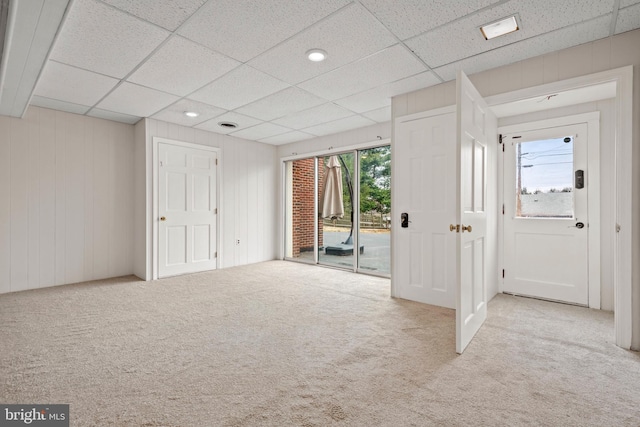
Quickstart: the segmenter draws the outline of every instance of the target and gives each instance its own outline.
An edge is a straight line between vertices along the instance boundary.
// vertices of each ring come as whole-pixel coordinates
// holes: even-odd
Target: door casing
[[[498,134],[509,134],[577,124],[587,124],[587,157],[588,167],[587,171],[588,199],[587,205],[589,222],[587,229],[588,251],[588,267],[589,295],[588,304],[590,308],[601,309],[601,286],[600,241],[601,237],[600,214],[600,168],[599,155],[600,112],[592,112],[514,125],[504,126],[498,129]],[[504,215],[499,215],[499,236],[498,240],[499,250],[498,256],[500,269],[504,268],[505,235],[504,230]],[[499,162],[498,179],[499,184],[504,183],[504,158]],[[504,187],[499,190],[499,206],[505,206]],[[504,278],[499,280],[499,291],[503,292]]]
[[[216,170],[216,192],[218,212],[216,216],[216,249],[217,253],[216,262],[216,268],[221,268],[222,262],[222,250],[221,246],[223,229],[221,217],[222,207],[222,153],[220,148],[157,137],[152,137],[152,157],[153,179],[152,210],[150,220],[152,227],[152,280],[158,280],[159,231],[158,222],[159,222],[158,213],[159,209],[158,205],[159,199],[159,173],[158,169],[159,155],[159,144],[161,143],[201,150],[216,152],[218,163]]]

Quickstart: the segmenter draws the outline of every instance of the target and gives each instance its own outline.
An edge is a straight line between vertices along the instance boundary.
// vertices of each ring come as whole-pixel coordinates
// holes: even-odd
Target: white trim
[[[286,206],[286,162],[310,158],[323,157],[329,155],[339,154],[353,151],[379,147],[388,145],[391,146],[392,138],[385,138],[368,142],[335,148],[331,146],[326,149],[311,152],[303,153],[280,157],[281,171],[280,184],[281,197],[280,214],[280,230],[282,231],[279,240],[279,248],[278,259],[286,259],[286,224],[285,220]],[[393,148],[391,148],[392,152],[391,158],[393,167]],[[393,189],[392,191],[392,207],[393,205]],[[316,257],[315,265],[319,265]]]
[[[374,148],[382,146],[391,145],[391,138],[385,138],[368,142],[346,146],[336,147],[330,146],[323,150],[316,151],[285,156],[280,158],[280,161],[283,162],[314,157],[319,157],[350,152],[357,150],[361,150],[370,148]]]
[[[616,345],[629,350],[632,342],[633,319],[632,300],[633,280],[632,276],[633,266],[632,252],[634,248],[634,235],[632,211],[633,195],[633,186],[628,184],[633,182],[632,138],[633,122],[633,65],[623,67],[583,76],[500,94],[485,98],[489,106],[493,106],[546,95],[553,93],[611,82],[616,82],[615,114],[616,120],[615,128],[616,172],[616,223],[620,226],[614,251],[614,285],[615,339]],[[426,117],[434,114],[430,111],[395,118],[394,124],[412,117],[417,117],[422,113]],[[393,247],[395,243],[392,243],[392,273],[394,269]],[[393,181],[392,184],[392,213],[394,212],[393,205]],[[392,295],[394,295],[393,275],[392,277]],[[392,171],[396,167],[392,157]],[[640,250],[636,244],[636,251]]]
[[[216,169],[216,190],[217,206],[218,212],[216,216],[216,250],[217,254],[216,263],[216,268],[221,268],[222,264],[222,212],[222,149],[216,147],[168,139],[154,136],[152,139],[152,161],[153,178],[152,209],[151,220],[153,225],[152,244],[152,268],[153,280],[158,280],[158,220],[157,222],[159,208],[158,203],[158,181],[159,177],[158,164],[159,143],[201,150],[216,152],[216,157],[218,161]]]
[[[614,287],[615,339],[616,345],[626,349],[631,348],[633,327],[632,296],[633,283],[632,272],[633,268],[632,253],[634,244],[633,239],[634,233],[632,216],[633,186],[628,184],[633,182],[632,170],[633,166],[632,156],[633,102],[633,65],[624,67],[515,91],[486,98],[489,105],[496,105],[578,88],[610,82],[616,82],[615,114],[616,120],[615,128],[616,172],[616,222],[622,231],[617,233],[617,241],[614,250]]]
[[[601,273],[600,242],[601,238],[600,215],[600,133],[599,129],[600,119],[600,111],[595,111],[576,115],[554,118],[538,121],[500,127],[497,132],[501,134],[510,134],[522,132],[527,132],[577,124],[586,124],[588,132],[587,145],[588,172],[587,176],[588,194],[588,215],[589,219],[588,228],[588,277],[589,283],[588,306],[595,309],[600,309],[601,303]],[[499,215],[499,265],[504,266],[504,215]],[[504,206],[504,156],[499,168],[498,182],[503,185],[499,194],[498,207]],[[500,292],[503,292],[504,278],[499,281]]]

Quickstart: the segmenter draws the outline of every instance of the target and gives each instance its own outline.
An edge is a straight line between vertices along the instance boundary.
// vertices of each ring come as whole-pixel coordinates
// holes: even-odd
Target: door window
[[[515,143],[515,153],[516,175],[515,179],[516,205],[515,209],[516,217],[535,218],[574,218],[573,155],[574,136]]]

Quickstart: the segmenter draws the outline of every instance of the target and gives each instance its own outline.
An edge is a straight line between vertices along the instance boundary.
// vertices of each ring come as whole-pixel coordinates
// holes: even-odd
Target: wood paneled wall
[[[132,274],[133,189],[132,185],[133,157],[133,126],[31,106],[24,119],[0,117],[0,293],[31,289]]]

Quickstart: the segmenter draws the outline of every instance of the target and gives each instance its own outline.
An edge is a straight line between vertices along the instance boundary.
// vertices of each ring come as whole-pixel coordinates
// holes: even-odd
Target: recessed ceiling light
[[[488,40],[513,32],[517,31],[519,28],[515,16],[514,16],[482,26],[480,29],[485,39]]]
[[[199,115],[199,113],[192,111],[185,111],[184,114],[186,116],[192,118],[198,117]]]
[[[236,123],[230,122],[219,122],[218,125],[222,127],[229,128],[236,128],[238,125]]]
[[[312,49],[306,52],[307,58],[311,61],[316,62],[320,62],[326,59],[327,55],[327,52],[323,50],[319,49]]]

